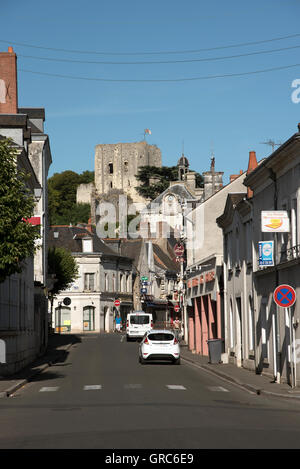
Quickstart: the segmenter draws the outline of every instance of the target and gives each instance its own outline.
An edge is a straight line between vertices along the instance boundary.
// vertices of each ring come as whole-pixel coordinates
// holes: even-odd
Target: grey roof
[[[119,256],[115,252],[106,245],[103,240],[99,238],[96,234],[94,229],[92,233],[87,229],[82,227],[75,226],[59,225],[55,225],[50,227],[48,238],[49,247],[63,247],[67,249],[73,253],[82,253],[82,239],[93,238],[93,252],[98,253],[115,256]],[[54,236],[54,232],[58,233],[58,237],[56,239]]]
[[[180,268],[179,264],[174,260],[175,256],[175,254],[173,259],[156,244],[153,241],[153,250],[154,254],[158,257],[159,261],[159,263],[155,263],[160,267],[166,266],[165,267],[168,271],[175,272],[179,272]]]
[[[187,199],[192,199],[196,200],[195,196],[189,191],[183,183],[178,182],[178,184],[175,184],[169,187],[156,198],[149,204],[148,203],[147,208],[151,209],[151,203],[160,204],[167,193],[172,193],[176,195],[183,201]]]

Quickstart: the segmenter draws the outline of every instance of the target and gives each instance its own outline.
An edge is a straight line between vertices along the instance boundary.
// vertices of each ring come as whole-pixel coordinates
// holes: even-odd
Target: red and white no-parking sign
[[[289,285],[284,284],[279,286],[274,290],[273,296],[275,303],[279,306],[285,308],[287,308],[291,306],[295,303],[296,299],[296,293],[294,289],[294,288]]]
[[[179,312],[180,308],[180,307],[177,303],[174,307],[175,312]]]
[[[120,300],[115,300],[114,305],[117,307],[121,306],[120,305]]]

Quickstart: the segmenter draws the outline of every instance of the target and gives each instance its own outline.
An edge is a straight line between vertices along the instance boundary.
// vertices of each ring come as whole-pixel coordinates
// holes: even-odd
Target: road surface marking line
[[[102,389],[102,385],[85,385],[84,388],[84,390],[97,390]]]
[[[39,392],[52,392],[57,391],[59,387],[42,387]]]
[[[221,386],[212,386],[207,388],[209,389],[209,390],[213,392],[228,392],[230,391],[225,388]]]
[[[186,390],[186,388],[184,386],[180,385],[166,385],[169,389],[174,390]]]

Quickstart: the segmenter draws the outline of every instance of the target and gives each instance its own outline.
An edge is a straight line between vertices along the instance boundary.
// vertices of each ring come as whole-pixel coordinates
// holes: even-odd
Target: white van
[[[127,314],[126,331],[126,337],[128,342],[131,339],[135,339],[142,338],[146,332],[150,331],[153,327],[153,317],[151,313],[146,313],[143,311],[134,311],[134,312]]]

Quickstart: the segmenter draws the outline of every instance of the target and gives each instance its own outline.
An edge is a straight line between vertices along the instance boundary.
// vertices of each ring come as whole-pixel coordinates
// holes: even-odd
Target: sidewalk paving
[[[242,368],[232,364],[211,364],[208,357],[197,354],[190,351],[185,343],[181,343],[181,357],[191,363],[192,363],[200,368],[216,375],[251,392],[259,395],[262,394],[281,398],[294,399],[300,400],[300,388],[293,389],[290,385],[284,383],[282,384],[276,383],[268,376],[261,374],[257,374],[253,371]]]
[[[78,336],[71,334],[50,334],[48,338],[48,345],[45,353],[28,366],[15,374],[8,377],[0,377],[0,397],[8,397],[20,388],[29,382],[32,378],[46,369],[54,363],[63,362],[67,357],[69,348],[74,344],[80,342],[80,338]]]
[[[282,384],[274,383],[270,377],[265,375],[258,375],[253,371],[238,367],[231,364],[210,364],[208,357],[193,353],[188,348],[186,344],[182,341],[181,346],[181,358],[191,363],[203,370],[207,371],[236,385],[250,392],[257,394],[262,394],[281,398],[294,399],[300,400],[300,388],[293,389],[287,384]],[[22,370],[13,376],[0,378],[0,397],[8,397],[31,380],[35,376],[43,371],[53,364],[65,361],[71,346],[80,342],[80,335],[72,334],[50,334],[48,340],[48,346],[44,355]]]

